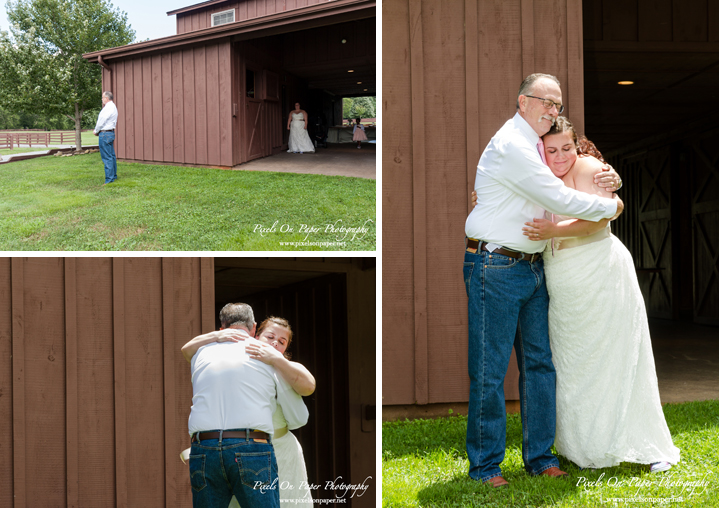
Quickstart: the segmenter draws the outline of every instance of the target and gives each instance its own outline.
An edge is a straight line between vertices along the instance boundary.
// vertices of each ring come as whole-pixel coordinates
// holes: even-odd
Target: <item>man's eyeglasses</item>
[[[564,110],[564,106],[549,99],[526,95],[526,97],[535,98],[542,101],[543,105],[546,109],[551,109],[552,105],[556,106],[559,114],[562,114]]]

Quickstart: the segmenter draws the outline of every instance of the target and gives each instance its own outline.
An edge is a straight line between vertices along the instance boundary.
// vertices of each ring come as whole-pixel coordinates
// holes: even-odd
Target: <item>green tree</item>
[[[18,0],[7,2],[6,7],[12,35],[0,31],[0,106],[11,112],[32,111],[47,118],[64,115],[74,122],[77,149],[81,149],[81,130],[83,114],[88,109],[98,107],[101,101],[101,67],[83,60],[82,54],[129,44],[134,40],[135,32],[128,24],[126,13],[117,9],[108,0]]]
[[[361,118],[376,118],[376,97],[357,97],[353,98],[343,98],[343,118],[354,119],[358,117]]]

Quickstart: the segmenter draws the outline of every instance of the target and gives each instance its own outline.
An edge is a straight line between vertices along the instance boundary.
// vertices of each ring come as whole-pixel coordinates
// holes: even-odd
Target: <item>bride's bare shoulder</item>
[[[593,175],[602,170],[604,163],[592,156],[581,156],[576,159],[575,165],[575,169],[579,174],[583,174],[590,173]]]

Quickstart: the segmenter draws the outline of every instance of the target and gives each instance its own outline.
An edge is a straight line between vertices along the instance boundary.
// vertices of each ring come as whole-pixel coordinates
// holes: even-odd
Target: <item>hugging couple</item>
[[[220,312],[221,329],[194,338],[182,347],[182,353],[191,366],[193,390],[192,406],[188,424],[192,448],[183,452],[183,460],[188,457],[194,508],[232,508],[240,505],[244,508],[278,508],[281,502],[313,506],[302,449],[299,442],[290,431],[306,424],[309,414],[301,396],[310,396],[315,391],[315,379],[303,365],[289,360],[286,350],[292,340],[292,329],[284,318],[268,317],[257,327],[251,306],[241,303],[229,303]]]
[[[624,210],[624,204],[614,193],[622,182],[591,142],[577,135],[570,121],[564,117],[560,82],[549,74],[531,74],[521,84],[517,99],[517,112],[492,138],[479,160],[473,194],[476,204],[465,222],[466,240],[463,271],[468,300],[470,393],[467,438],[470,477],[494,487],[508,486],[499,466],[505,456],[506,416],[503,384],[513,346],[516,351],[523,436],[522,453],[526,470],[533,475],[566,476],[551,448],[582,468],[605,468],[625,462],[648,464],[651,472],[666,471],[679,461],[679,450],[673,443],[661,407],[644,301],[639,288],[631,254],[611,232],[610,222]]]

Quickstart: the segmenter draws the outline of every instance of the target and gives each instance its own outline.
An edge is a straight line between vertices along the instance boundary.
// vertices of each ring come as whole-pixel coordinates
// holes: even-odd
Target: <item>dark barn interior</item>
[[[715,118],[719,110],[719,4],[704,0],[679,1],[675,0],[645,1],[583,0],[583,13],[585,117],[586,133],[623,177],[624,187],[618,194],[628,205],[627,211],[616,221],[615,232],[632,251],[650,316],[719,326],[719,157],[716,150],[719,139]]]
[[[247,144],[246,159],[250,160],[275,154],[286,149],[289,135],[286,125],[289,113],[297,101],[308,116],[308,132],[313,139],[317,131],[328,132],[331,128],[342,124],[342,97],[374,96],[376,92],[375,17],[291,31],[254,39],[251,33],[233,37],[237,56],[237,82],[240,86],[246,112],[243,138]]]
[[[374,468],[374,452],[350,454],[350,439],[358,440],[353,427],[370,437],[374,431],[374,404],[363,405],[360,411],[352,411],[353,392],[374,386],[374,335],[365,337],[372,343],[358,343],[357,338],[348,328],[354,320],[374,309],[374,294],[360,289],[362,296],[358,301],[352,298],[362,284],[355,282],[359,278],[367,282],[375,272],[375,258],[342,259],[327,263],[310,260],[265,261],[236,258],[215,258],[215,316],[226,303],[243,302],[252,305],[257,323],[270,316],[279,316],[288,320],[293,330],[293,340],[288,350],[293,360],[304,364],[316,378],[317,392],[303,399],[311,414],[308,424],[294,432],[303,447],[309,482],[317,485],[330,478],[351,478],[353,472],[358,477]],[[350,360],[355,366],[365,363],[373,367],[361,379],[352,378]],[[332,493],[319,489],[312,494],[323,498]]]
[[[297,101],[308,114],[311,132],[319,115],[325,129],[342,124],[342,98],[347,97],[374,96],[376,92],[376,24],[374,18],[370,18],[275,35],[237,43],[239,50],[252,70],[246,71],[245,81],[251,80],[253,71],[260,77],[263,73],[256,71],[269,70],[276,74],[279,81],[279,103],[273,113],[278,121],[277,130],[283,133],[283,143],[285,147],[290,134],[285,125],[289,114]],[[275,123],[269,119],[267,123]]]

